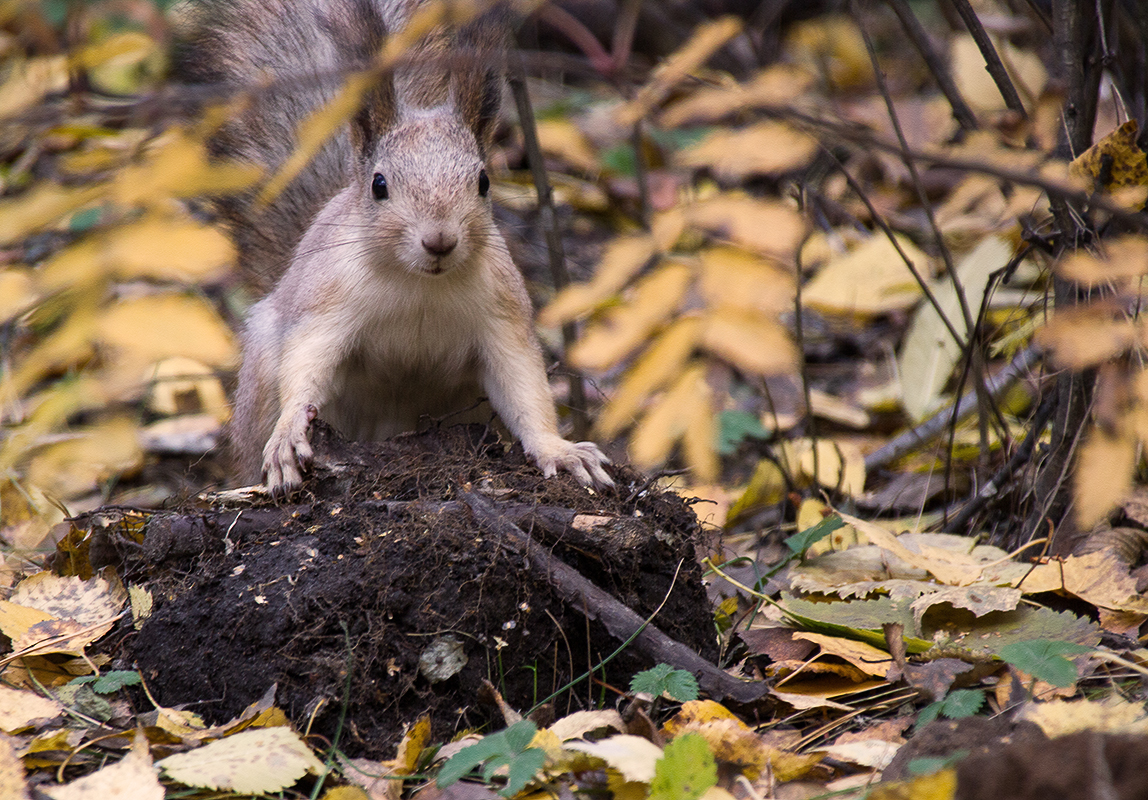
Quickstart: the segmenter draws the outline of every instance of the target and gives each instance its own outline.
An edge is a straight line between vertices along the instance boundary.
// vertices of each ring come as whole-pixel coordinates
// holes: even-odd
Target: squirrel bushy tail
[[[211,141],[212,154],[260,165],[272,174],[295,152],[299,124],[336,95],[349,73],[367,68],[391,32],[401,29],[420,4],[419,0],[203,0],[191,10],[190,34],[177,55],[176,73],[185,81],[215,85],[225,93],[249,92],[250,101],[240,115],[225,124]],[[217,199],[217,208],[230,227],[246,277],[260,294],[266,293],[289,266],[295,248],[317,212],[352,180],[357,159],[395,122],[398,106],[427,107],[452,101],[485,155],[500,102],[502,65],[509,33],[503,10],[493,8],[458,30],[437,32],[419,44],[393,76],[387,76],[369,93],[349,128],[330,138],[318,154],[269,205],[256,204],[254,192]]]

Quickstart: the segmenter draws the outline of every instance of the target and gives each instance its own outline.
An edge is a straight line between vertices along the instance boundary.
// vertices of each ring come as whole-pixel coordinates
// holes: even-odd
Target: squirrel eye
[[[376,173],[373,178],[371,187],[373,195],[376,200],[383,200],[388,199],[389,195],[386,179],[382,174]]]
[[[479,173],[479,190],[480,196],[484,197],[487,196],[490,186],[490,181],[484,168]]]

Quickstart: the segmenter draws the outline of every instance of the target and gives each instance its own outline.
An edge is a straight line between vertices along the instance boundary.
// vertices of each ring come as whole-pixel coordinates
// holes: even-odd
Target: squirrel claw
[[[530,454],[546,477],[553,477],[559,469],[569,472],[581,485],[602,489],[614,487],[614,481],[602,466],[610,461],[596,445],[590,442],[573,443],[560,439],[548,452]]]
[[[302,473],[310,467],[313,457],[313,451],[307,437],[307,433],[310,423],[317,415],[314,405],[308,405],[303,407],[285,427],[281,426],[274,431],[264,450],[263,473],[265,485],[275,499],[284,499],[300,488],[302,484]]]

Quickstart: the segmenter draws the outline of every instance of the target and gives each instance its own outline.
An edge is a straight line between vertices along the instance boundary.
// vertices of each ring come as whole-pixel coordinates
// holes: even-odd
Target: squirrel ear
[[[480,153],[484,158],[490,146],[498,116],[503,86],[502,63],[482,65],[469,72],[452,75],[451,92],[453,105],[468,128],[472,131],[479,146]],[[491,57],[491,52],[483,54]]]
[[[387,75],[379,84],[364,95],[361,107],[350,122],[350,128],[352,143],[356,151],[364,157],[373,157],[376,143],[383,134],[394,126],[398,116],[393,79]]]

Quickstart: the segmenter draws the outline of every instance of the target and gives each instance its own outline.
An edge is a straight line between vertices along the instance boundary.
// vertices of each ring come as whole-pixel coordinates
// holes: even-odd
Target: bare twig
[[[1017,91],[996,49],[968,0],[950,0],[965,24],[986,62],[986,67],[997,86],[1005,102],[1007,108],[1026,118],[1027,114]]]
[[[481,525],[503,537],[505,543],[528,557],[534,567],[548,577],[556,592],[572,607],[597,620],[616,638],[623,641],[637,634],[633,645],[654,660],[694,673],[698,678],[699,686],[716,699],[727,697],[739,702],[748,703],[761,697],[767,689],[764,683],[740,681],[700,656],[690,648],[672,639],[652,624],[648,624],[635,612],[590,582],[576,570],[555,557],[514,524],[503,518],[489,501],[477,494],[463,492],[459,495],[470,508]]]
[[[902,26],[925,62],[937,82],[938,86],[949,102],[956,120],[963,130],[969,131],[978,129],[978,124],[974,113],[964,99],[952,78],[947,66],[934,49],[927,33],[913,12],[907,0],[885,0],[899,18]]]
[[[556,290],[564,289],[571,281],[565,263],[563,243],[535,124],[534,117],[521,63],[516,62],[510,72],[509,80],[515,100],[528,158],[537,195],[539,211],[546,240],[552,281]],[[581,374],[566,362],[568,378],[569,404],[572,414],[575,439],[584,439],[590,430],[585,388]],[[573,322],[562,325],[563,361],[576,339],[576,331]]]
[[[953,415],[959,420],[973,412],[978,406],[977,392],[973,391],[963,395],[954,410],[952,406],[942,410],[918,426],[903,433],[865,458],[865,469],[870,472],[886,465],[937,437],[945,431]],[[1014,382],[1030,370],[1040,357],[1040,351],[1031,345],[1016,355],[1006,368],[986,381],[986,389],[991,396],[998,396]]]

